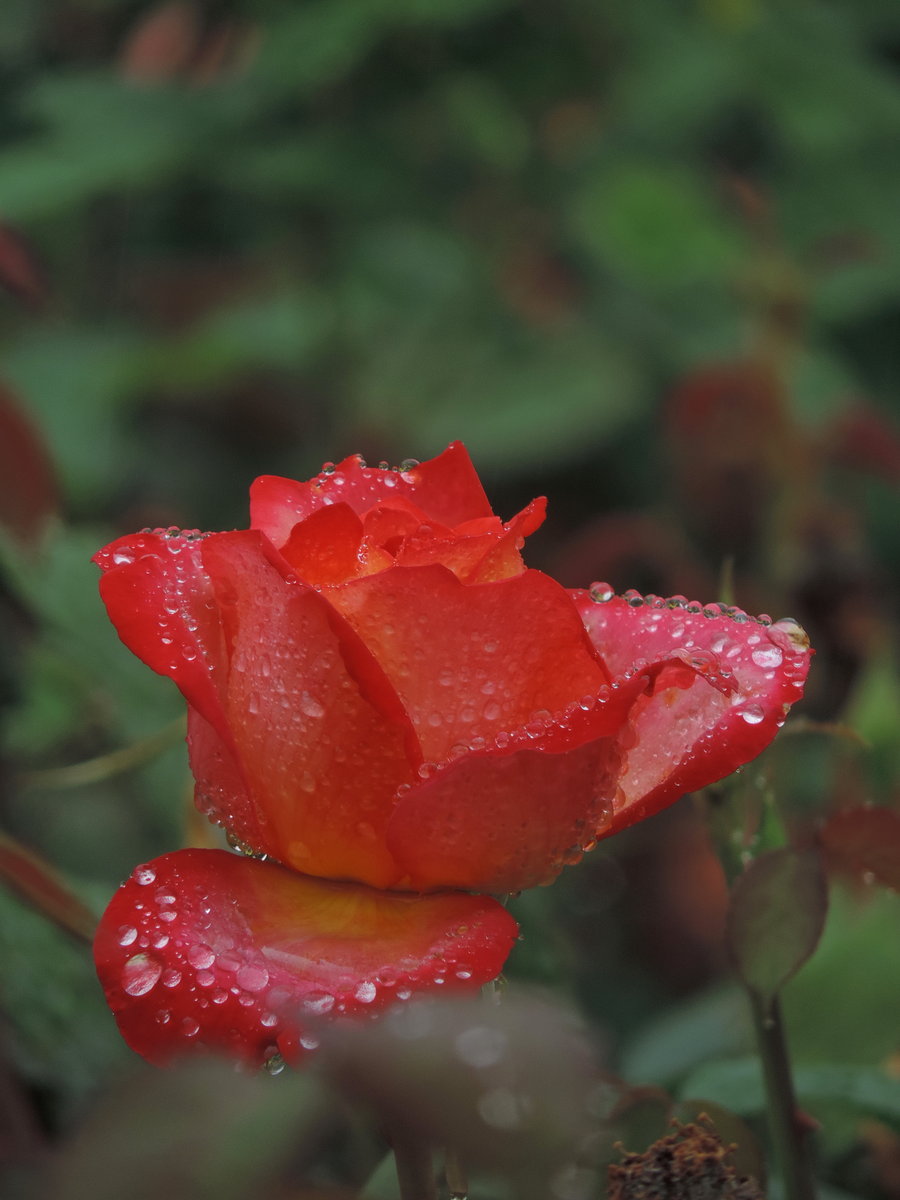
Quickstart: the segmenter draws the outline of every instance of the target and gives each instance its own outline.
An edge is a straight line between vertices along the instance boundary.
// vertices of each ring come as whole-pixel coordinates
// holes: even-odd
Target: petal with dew
[[[129,1046],[160,1066],[192,1052],[221,1052],[258,1066],[278,1052],[293,1061],[315,1048],[319,1023],[340,1016],[367,1017],[417,993],[475,990],[499,973],[516,937],[517,924],[494,899],[453,893],[422,897],[384,893],[362,886],[314,880],[278,866],[214,850],[182,850],[138,867],[117,891],[100,922],[94,948],[96,966],[109,1005]]]
[[[233,733],[237,759],[265,831],[263,841],[254,847],[308,874],[390,887],[399,874],[384,844],[384,832],[397,787],[414,779],[420,756],[414,734],[397,697],[374,658],[321,595],[291,575],[287,566],[257,531],[220,534],[204,543],[203,563],[212,584],[228,649],[228,671],[221,702]]]
[[[678,597],[668,601],[631,592],[620,598],[602,586],[572,594],[596,649],[612,675],[638,660],[651,664],[669,661],[670,669],[661,671],[653,690],[636,703],[630,723],[627,761],[621,782],[623,794],[610,827],[611,834],[659,810],[688,792],[717,781],[757,756],[773,739],[793,703],[801,698],[812,654],[804,631],[791,619],[771,623],[720,605],[699,606]],[[676,671],[679,658],[685,671]]]
[[[434,459],[397,471],[366,467],[359,456],[352,456],[307,482],[299,482],[275,476],[262,476],[251,487],[251,527],[263,531],[279,548],[287,541],[294,525],[319,509],[338,502],[346,503],[359,515],[382,502],[401,497],[411,500],[434,520],[451,527],[468,520],[492,515],[492,509],[467,451],[461,443],[455,442]]]
[[[98,552],[93,560],[101,569],[100,593],[112,622],[125,645],[156,672],[171,677],[188,700],[218,732],[225,741],[230,741],[230,731],[222,710],[218,685],[226,666],[226,650],[209,580],[202,563],[203,536],[193,531],[171,530],[150,531],[120,538]]]
[[[595,695],[608,680],[567,592],[549,577],[535,570],[488,584],[464,585],[443,565],[401,568],[355,580],[329,591],[328,598],[357,632],[393,684],[416,731],[425,760],[443,761],[457,744],[469,746],[474,735],[490,740],[497,733],[522,727],[538,713],[550,715],[585,695]]]

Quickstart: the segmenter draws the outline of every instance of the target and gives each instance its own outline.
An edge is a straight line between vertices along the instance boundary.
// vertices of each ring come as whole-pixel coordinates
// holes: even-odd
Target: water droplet
[[[132,926],[120,926],[118,940],[120,946],[125,947],[133,943],[137,937],[137,930]]]
[[[128,994],[135,997],[144,995],[154,987],[162,974],[162,964],[152,956],[142,953],[134,956],[125,962],[122,973],[122,982],[123,990]]]
[[[315,1036],[311,1034],[303,1034],[299,1040],[300,1046],[309,1051],[313,1051],[319,1047],[320,1043],[319,1039]]]
[[[751,658],[753,663],[762,668],[775,668],[781,665],[783,658],[782,651],[773,645],[772,645],[752,651]]]
[[[258,964],[246,964],[239,969],[236,975],[237,984],[249,992],[258,992],[264,989],[269,981],[269,973],[265,966]]]
[[[305,997],[303,1003],[305,1008],[314,1013],[319,1015],[323,1015],[331,1011],[335,1004],[335,997],[329,993],[319,992],[312,992]]]
[[[186,1017],[182,1019],[181,1028],[183,1035],[188,1038],[194,1037],[198,1034],[200,1027],[198,1021],[192,1017]]]
[[[309,692],[304,691],[299,701],[299,708],[303,713],[311,718],[318,719],[324,717],[326,711],[323,705],[316,700]]]
[[[614,590],[609,584],[605,583],[596,583],[592,584],[589,590],[589,594],[592,601],[596,603],[604,603],[610,601],[614,596]]]
[[[169,968],[162,974],[161,981],[163,985],[168,988],[172,988],[176,987],[181,983],[182,975],[180,971],[174,968]]]
[[[156,874],[152,867],[144,865],[135,868],[132,873],[132,879],[138,884],[142,886],[146,886],[156,881]]]
[[[265,1061],[264,1068],[267,1073],[272,1076],[276,1076],[284,1071],[286,1064],[284,1059],[280,1053],[275,1053]]]
[[[372,982],[368,981],[364,981],[358,985],[354,993],[355,997],[359,1002],[367,1004],[371,1003],[375,1000],[377,993],[376,985]]]
[[[762,707],[758,705],[750,705],[741,710],[739,714],[746,723],[753,725],[761,723],[765,717],[765,713]]]
[[[215,955],[211,948],[207,945],[202,943],[198,943],[190,947],[187,957],[192,966],[199,970],[205,970],[212,966],[215,961]]]

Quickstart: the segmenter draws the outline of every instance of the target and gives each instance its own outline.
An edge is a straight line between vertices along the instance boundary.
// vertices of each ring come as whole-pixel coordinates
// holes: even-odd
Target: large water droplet
[[[137,937],[137,931],[135,927],[131,926],[122,926],[119,930],[118,941],[120,946],[125,947],[133,943]]]
[[[739,714],[746,723],[753,725],[761,723],[765,717],[765,713],[762,707],[758,705],[749,705],[741,710]]]
[[[145,886],[155,882],[156,874],[152,867],[144,865],[135,868],[132,873],[132,879],[140,885]]]
[[[123,990],[128,994],[135,997],[144,995],[154,987],[162,974],[162,964],[149,954],[138,954],[127,960],[124,965],[122,973],[122,982]]]
[[[782,651],[773,645],[762,647],[753,651],[751,657],[754,664],[762,668],[775,668],[781,665],[783,658]]]
[[[264,989],[269,981],[269,973],[264,965],[245,964],[239,969],[236,975],[236,983],[249,992],[258,992]]]
[[[215,961],[215,954],[209,946],[202,943],[197,943],[189,949],[187,957],[192,966],[199,970],[205,970],[212,966]]]
[[[359,1002],[367,1004],[371,1003],[375,1000],[377,993],[376,985],[370,981],[364,981],[358,985],[354,993],[355,997]]]

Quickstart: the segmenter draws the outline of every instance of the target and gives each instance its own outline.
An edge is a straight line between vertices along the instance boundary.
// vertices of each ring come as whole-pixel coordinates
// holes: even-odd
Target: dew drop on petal
[[[137,937],[137,930],[132,926],[122,926],[119,930],[118,942],[120,946],[125,947],[133,943]]]
[[[741,710],[739,714],[746,723],[753,725],[761,723],[764,719],[765,713],[761,706],[757,705],[750,705]]]
[[[377,992],[376,985],[370,981],[364,981],[357,986],[354,994],[356,999],[362,1003],[371,1003],[375,1000]]]
[[[319,992],[312,992],[304,999],[303,1003],[305,1008],[314,1013],[322,1015],[331,1011],[335,1004],[335,997],[329,993]]]
[[[168,988],[175,988],[181,983],[182,975],[180,971],[174,968],[168,968],[162,975],[161,981],[163,985]]]
[[[199,1023],[194,1017],[186,1017],[182,1019],[181,1026],[182,1032],[186,1038],[191,1038],[196,1036],[199,1031]]]
[[[754,664],[762,668],[775,668],[781,665],[783,658],[782,651],[777,647],[772,645],[767,647],[762,648],[752,651],[751,658]]]
[[[139,885],[146,886],[155,882],[156,874],[152,867],[146,866],[137,866],[132,873],[133,880]]]
[[[162,974],[162,965],[153,957],[144,953],[135,955],[125,962],[122,973],[122,982],[123,990],[128,994],[135,997],[144,995],[154,987]]]
[[[246,964],[240,967],[236,975],[237,984],[249,992],[258,992],[264,989],[269,981],[269,973],[265,966],[261,965]]]
[[[188,960],[192,966],[199,970],[205,970],[211,967],[215,961],[215,954],[207,944],[199,943],[192,946],[187,953]]]

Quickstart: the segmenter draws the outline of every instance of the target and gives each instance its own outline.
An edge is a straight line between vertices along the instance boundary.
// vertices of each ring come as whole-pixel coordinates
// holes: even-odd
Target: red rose
[[[98,970],[125,1037],[140,1053],[161,1062],[189,1045],[224,1047],[253,1061],[310,1040],[303,1014],[372,1011],[416,990],[478,986],[499,972],[515,936],[515,923],[494,900],[465,893],[506,893],[548,882],[598,840],[737,768],[767,746],[803,687],[811,652],[797,624],[750,619],[736,610],[608,591],[572,592],[522,563],[520,546],[543,519],[544,501],[535,501],[507,525],[494,516],[464,447],[456,443],[436,459],[395,470],[369,468],[354,456],[305,483],[265,476],[252,485],[250,530],[212,535],[156,530],[119,539],[98,554],[102,596],[123,641],[151,667],[173,678],[188,700],[190,756],[199,807],[264,864],[218,851],[179,851],[139,869],[112,900],[96,942]]]

